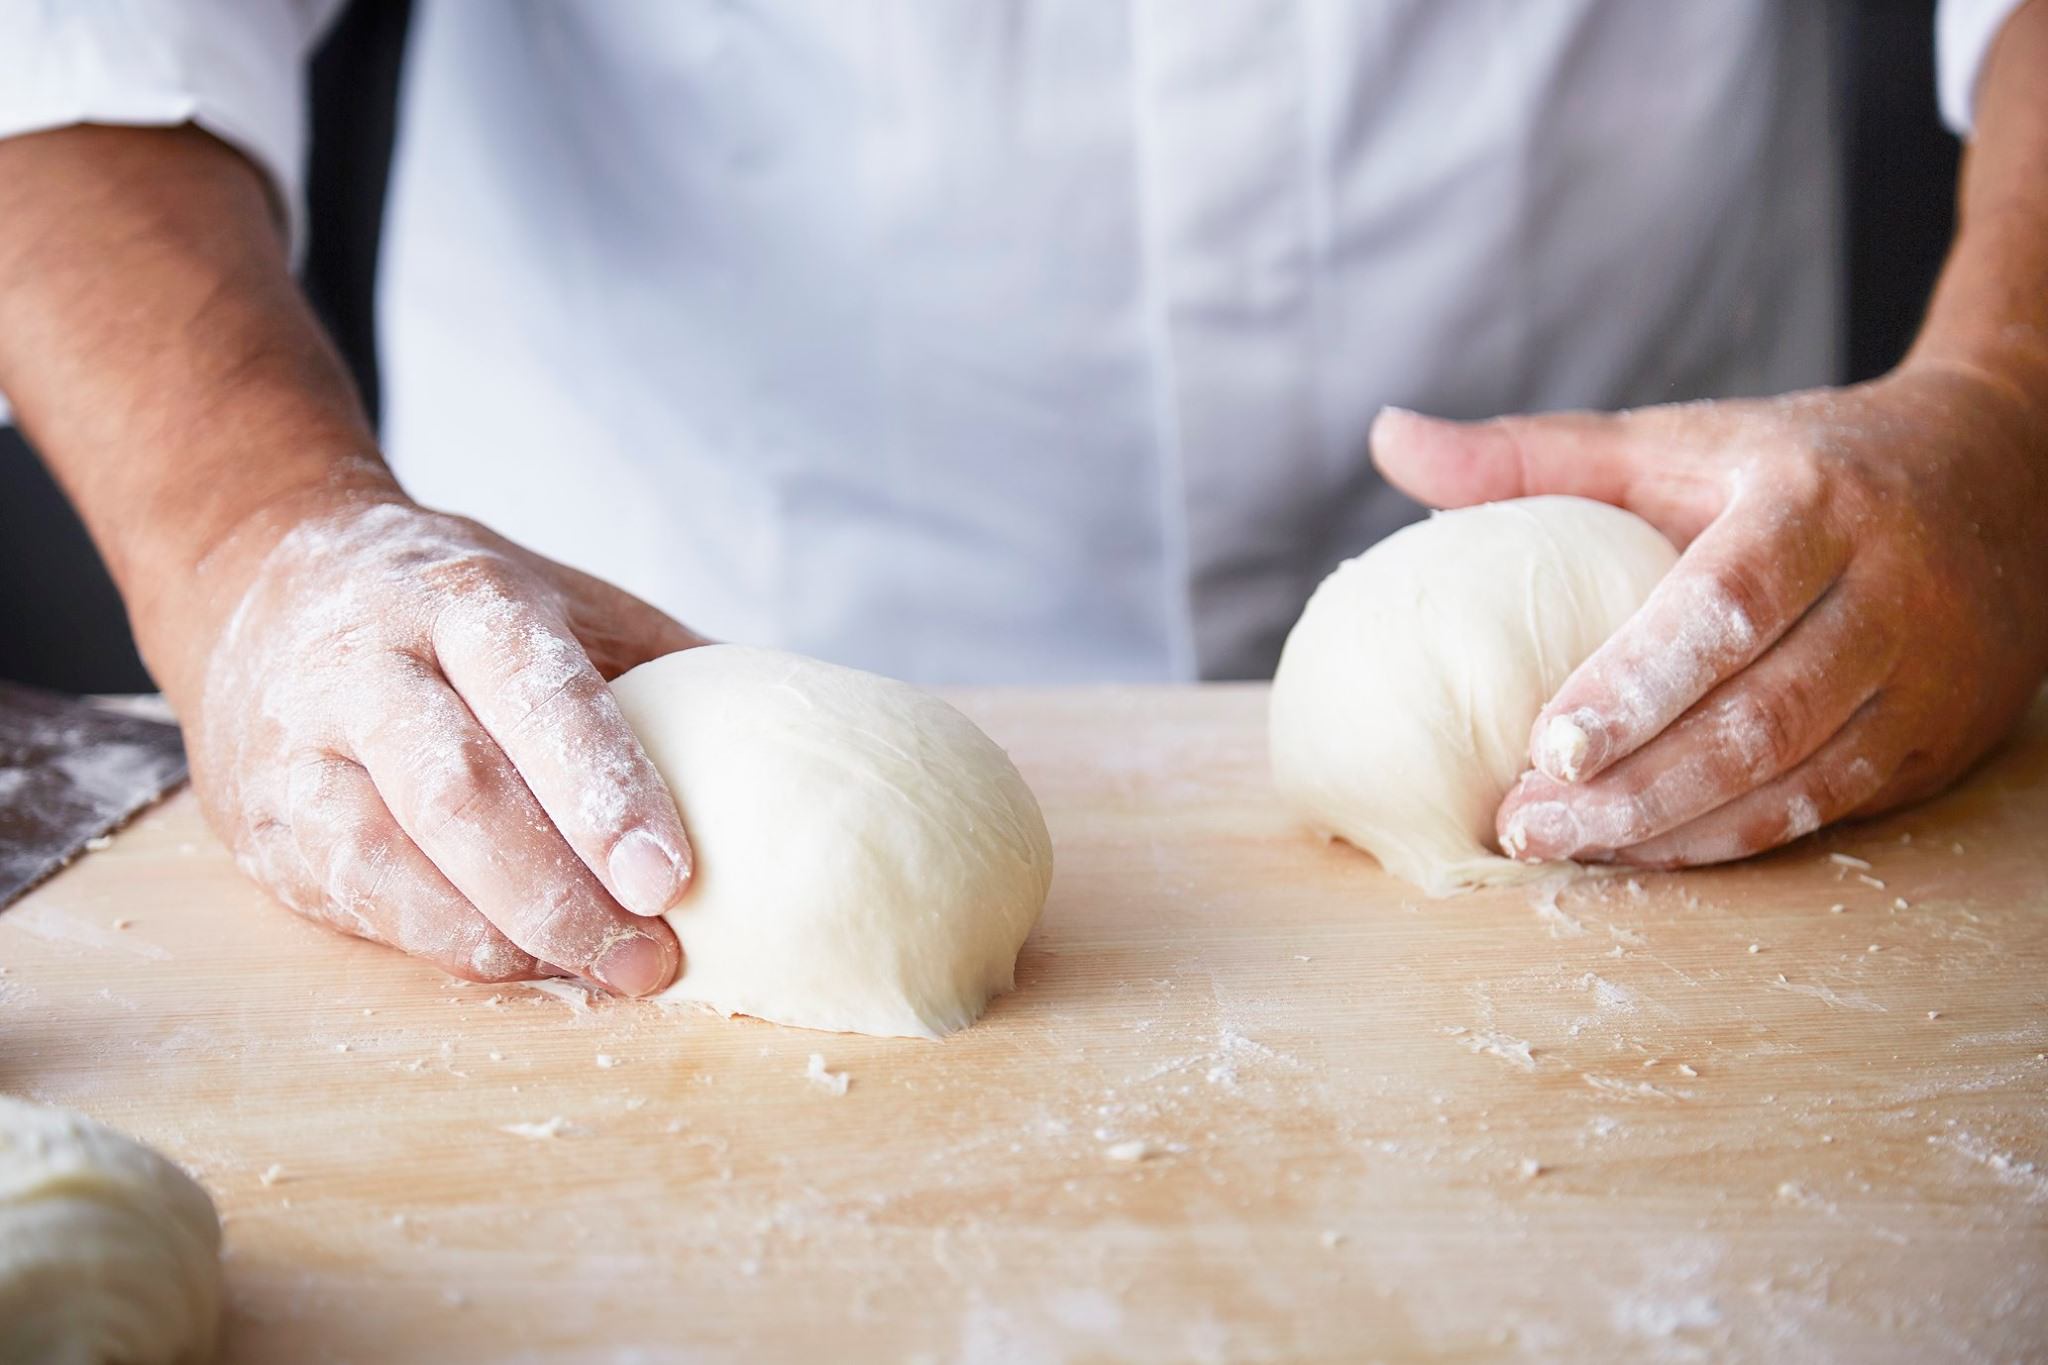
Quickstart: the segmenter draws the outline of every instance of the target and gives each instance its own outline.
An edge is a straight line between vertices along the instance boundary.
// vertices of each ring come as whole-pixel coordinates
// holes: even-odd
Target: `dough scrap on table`
[[[211,1199],[191,1177],[156,1151],[76,1113],[0,1095],[0,1361],[79,1362],[89,1365],[199,1365],[214,1358],[221,1306],[220,1223]]]

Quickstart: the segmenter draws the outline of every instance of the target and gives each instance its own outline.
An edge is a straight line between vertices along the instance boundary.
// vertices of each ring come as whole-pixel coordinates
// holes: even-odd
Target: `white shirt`
[[[1065,681],[1262,675],[1315,581],[1416,511],[1372,474],[1364,434],[1385,402],[1450,416],[1773,392],[1837,376],[1837,135],[1825,7],[1802,0],[1555,0],[1507,5],[1471,0],[1068,0],[518,3],[420,0],[409,50],[380,293],[388,455],[411,492],[632,590],[708,634],[782,646],[923,681]],[[303,61],[333,6],[326,0],[0,3],[0,135],[75,121],[200,124],[249,152],[300,215]],[[2015,0],[1946,0],[1939,25],[1943,109],[1960,127],[1985,47]]]

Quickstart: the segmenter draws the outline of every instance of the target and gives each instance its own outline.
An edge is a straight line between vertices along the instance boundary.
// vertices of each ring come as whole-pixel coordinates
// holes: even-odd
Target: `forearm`
[[[1974,135],[1966,153],[1960,186],[1956,238],[1910,360],[1967,368],[2009,390],[2048,429],[2048,82],[2048,0],[2033,0],[2012,14],[1992,48],[1977,86]]]
[[[197,662],[181,658],[175,641],[209,589],[208,562],[297,500],[350,489],[393,490],[349,378],[296,289],[260,176],[238,153],[198,130],[77,127],[0,141],[0,388],[83,516],[127,601],[145,657],[172,694],[187,690]]]

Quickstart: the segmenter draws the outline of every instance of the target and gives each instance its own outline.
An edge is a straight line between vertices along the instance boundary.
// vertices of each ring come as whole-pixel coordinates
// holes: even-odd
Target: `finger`
[[[1626,506],[1642,463],[1639,443],[1631,439],[1627,417],[1582,411],[1461,423],[1431,417],[1388,406],[1377,415],[1368,436],[1374,462],[1390,482],[1419,501],[1435,507],[1453,507],[1540,494],[1569,494]]]
[[[570,632],[583,646],[593,665],[608,682],[643,662],[711,642],[652,605],[604,581],[557,564],[551,570],[570,586],[566,607]]]
[[[1848,560],[1850,547],[1817,513],[1815,492],[1776,489],[1769,495],[1739,492],[1725,512],[1696,539],[1640,609],[1566,680],[1532,725],[1529,754],[1533,768],[1563,783],[1586,782],[1649,741],[1714,687],[1751,663],[1785,633],[1834,582]]]
[[[438,661],[449,682],[510,762],[570,846],[620,905],[641,916],[657,916],[676,904],[688,882],[691,852],[677,806],[581,644],[553,619],[512,596],[487,587],[471,592],[438,619],[433,635]]]
[[[1825,825],[1857,812],[1880,793],[1905,748],[1879,693],[1815,753],[1783,776],[1693,821],[1650,840],[1614,851],[1614,861],[1656,869],[1705,865],[1747,857],[1793,841]]]
[[[681,954],[665,921],[632,916],[616,905],[556,829],[498,746],[459,699],[423,662],[411,662],[418,671],[365,713],[375,716],[350,742],[399,826],[469,902],[524,951],[630,995],[646,995],[673,979]]]
[[[1714,691],[1649,743],[1588,783],[1566,784],[1540,772],[1527,774],[1502,804],[1496,821],[1501,845],[1510,856],[1538,860],[1575,857],[1588,849],[1614,849],[1642,842],[1689,822],[1786,772],[1820,747],[1878,690],[1896,662],[1891,629],[1859,609],[1856,598],[1837,587],[1829,591],[1774,647]]]
[[[345,757],[321,753],[294,764],[288,781],[289,824],[313,894],[306,911],[339,929],[425,959],[464,979],[487,982],[531,979],[548,973],[533,957],[516,946],[464,899],[395,823],[363,766]]]

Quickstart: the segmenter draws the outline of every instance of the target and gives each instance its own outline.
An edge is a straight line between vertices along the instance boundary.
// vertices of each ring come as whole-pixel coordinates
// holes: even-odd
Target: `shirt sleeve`
[[[1936,13],[1936,57],[1939,106],[1945,123],[1960,136],[1967,136],[1972,129],[1975,87],[1986,56],[2003,23],[2025,0],[1939,0]]]
[[[342,0],[0,0],[0,137],[81,123],[170,126],[192,122],[248,155],[267,178],[284,213],[294,261],[304,244],[307,58]]]

